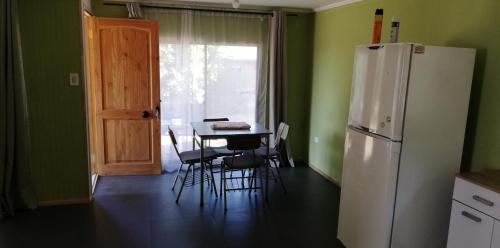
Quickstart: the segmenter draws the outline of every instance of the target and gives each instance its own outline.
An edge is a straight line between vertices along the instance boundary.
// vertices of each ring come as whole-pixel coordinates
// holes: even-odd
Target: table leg
[[[196,136],[195,129],[193,128],[192,143],[192,148],[193,152],[195,150]]]
[[[200,138],[200,161],[201,169],[200,189],[200,206],[203,206],[204,202],[204,174],[205,170],[204,153],[204,140],[201,136]]]
[[[270,136],[271,135],[267,134],[266,139],[266,155],[265,168],[266,166],[265,173],[266,173],[265,178],[265,199],[267,203],[268,201],[269,183],[269,146]]]

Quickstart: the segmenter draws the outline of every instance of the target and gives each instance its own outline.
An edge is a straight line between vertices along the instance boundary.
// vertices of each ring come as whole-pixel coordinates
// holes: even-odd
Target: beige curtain
[[[143,7],[142,12],[146,18],[158,20],[159,24],[160,48],[160,87],[162,119],[162,134],[167,132],[167,126],[172,128],[178,136],[178,144],[181,150],[190,149],[192,130],[190,123],[208,118],[217,118],[226,117],[233,121],[257,122],[266,125],[266,111],[268,104],[269,33],[270,21],[270,15],[220,12],[222,11],[181,10],[161,8]],[[161,159],[168,159],[173,152],[168,139],[163,139],[162,148],[165,152]],[[177,169],[171,166],[168,160],[164,161],[165,171]]]

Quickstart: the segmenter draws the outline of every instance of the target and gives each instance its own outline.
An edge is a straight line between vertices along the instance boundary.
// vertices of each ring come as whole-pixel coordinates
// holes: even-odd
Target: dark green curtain
[[[271,21],[271,33],[270,72],[270,99],[269,118],[270,120],[269,127],[274,131],[275,135],[281,122],[286,122],[287,118],[288,95],[287,62],[287,39],[286,41],[287,28],[286,24],[287,12],[279,10],[281,11],[274,11]],[[294,163],[291,155],[291,150],[288,142],[280,145],[284,146],[280,153],[280,167],[293,167]]]
[[[29,133],[27,104],[25,83],[23,73],[22,59],[20,38],[17,17],[17,6],[16,0],[1,0],[0,5],[0,72],[1,77],[0,88],[0,219],[7,215],[13,215],[15,209],[32,209],[36,207],[36,198],[34,194],[29,153]]]

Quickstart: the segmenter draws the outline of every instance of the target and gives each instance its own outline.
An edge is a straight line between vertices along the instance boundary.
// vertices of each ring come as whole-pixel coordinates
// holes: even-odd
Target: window
[[[192,144],[192,129],[190,123],[194,121],[201,121],[206,118],[214,118],[227,117],[234,121],[256,122],[256,118],[258,50],[257,46],[219,45],[200,44],[160,44],[160,71],[162,110],[161,116],[162,120],[162,145],[165,151],[162,156],[166,159],[176,159],[172,149],[166,149],[165,145],[170,147],[170,140],[168,136],[168,126],[175,130],[180,148],[184,150],[191,148]],[[168,162],[163,164],[168,166]]]

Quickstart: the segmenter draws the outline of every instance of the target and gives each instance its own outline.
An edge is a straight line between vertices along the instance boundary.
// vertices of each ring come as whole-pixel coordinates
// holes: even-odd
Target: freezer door
[[[355,61],[353,71],[353,81],[351,93],[351,98],[349,118],[349,125],[366,128],[372,132],[383,136],[395,141],[401,141],[406,92],[412,44],[384,44],[372,46],[357,46],[355,52]]]
[[[390,243],[397,177],[399,156],[401,147],[401,143],[371,136],[359,130],[348,129],[346,138],[342,181],[338,233],[338,237],[347,248],[388,248]]]

